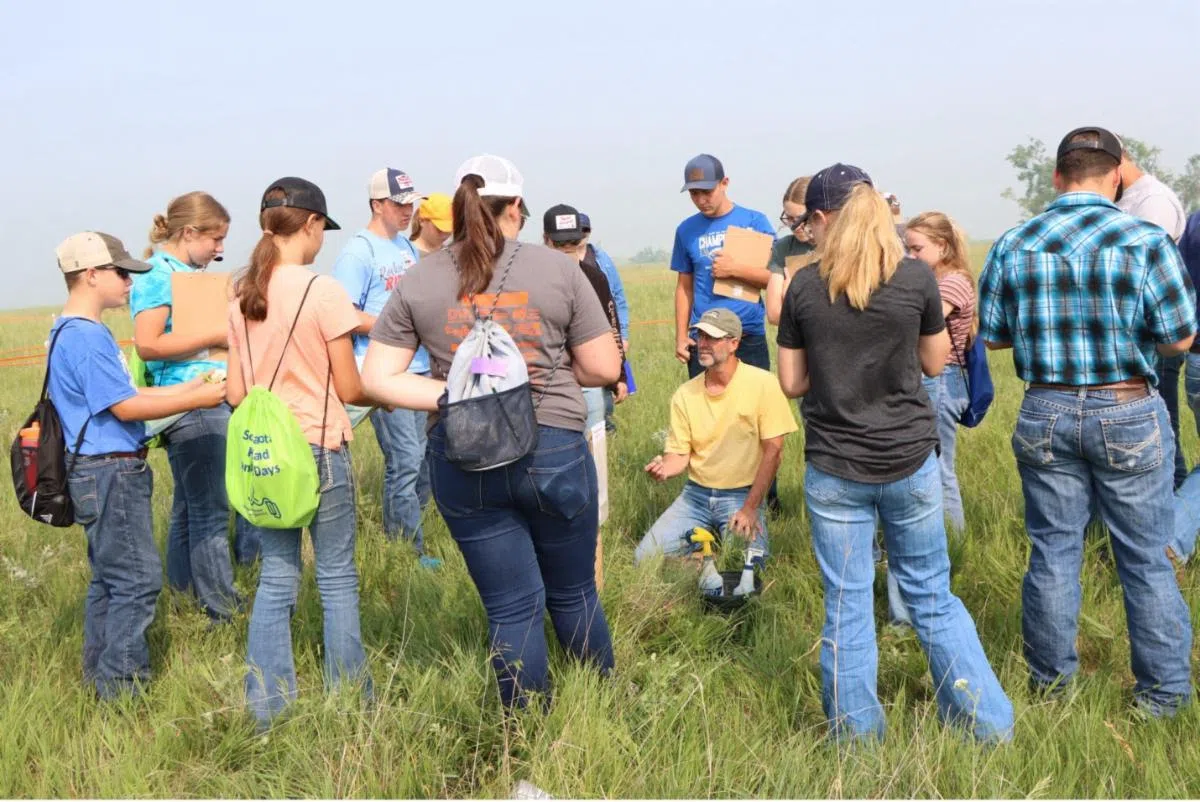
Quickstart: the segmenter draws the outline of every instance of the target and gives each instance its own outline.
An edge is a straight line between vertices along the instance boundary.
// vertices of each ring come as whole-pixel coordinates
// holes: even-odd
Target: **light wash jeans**
[[[1189,613],[1165,550],[1175,526],[1175,499],[1173,495],[1174,441],[1166,406],[1158,393],[1121,404],[1113,391],[1063,391],[1032,388],[1025,393],[1012,441],[1024,494],[1026,527],[1031,543],[1029,567],[1022,586],[1024,649],[1034,689],[1059,690],[1072,680],[1079,666],[1076,642],[1082,595],[1080,579],[1085,531],[1094,501],[1108,529],[1118,576],[1123,587],[1136,703],[1154,715],[1169,715],[1191,697],[1190,658],[1192,631]]]
[[[422,518],[424,506],[429,501],[431,493],[427,455],[426,412],[398,408],[390,412],[382,409],[372,410],[370,417],[384,461],[383,500],[383,522],[385,535],[390,541],[402,536],[411,541],[418,553],[424,554]]]
[[[683,539],[694,527],[702,527],[723,538],[730,519],[743,505],[749,493],[750,487],[723,490],[706,488],[689,480],[678,497],[655,522],[634,551],[635,564],[657,554],[677,556],[693,551],[693,545]],[[765,503],[758,508],[759,533],[749,541],[748,546],[762,549],[765,559],[769,554]]]
[[[586,429],[590,430],[593,425],[605,420],[605,388],[597,387],[582,387],[582,392],[587,408]]]
[[[923,385],[930,399],[934,411],[940,446],[939,460],[943,493],[943,506],[952,537],[965,531],[965,520],[962,499],[955,469],[956,442],[960,418],[969,405],[967,386],[960,367],[956,365],[947,365],[938,377],[923,377]]]
[[[1008,740],[1013,736],[1013,708],[987,660],[970,614],[951,590],[938,460],[932,453],[922,466],[908,478],[881,484],[862,483],[836,477],[808,464],[804,488],[811,522],[813,546],[824,584],[825,618],[820,657],[823,685],[823,706],[836,739],[884,738],[885,718],[877,693],[878,656],[873,609],[874,562],[872,552],[877,515],[883,521],[889,564],[930,665],[940,717],[947,722],[963,724],[980,740]]]
[[[83,647],[83,675],[102,700],[140,691],[140,686],[150,680],[151,668],[146,633],[154,618],[157,599],[162,586],[162,564],[153,536],[152,507],[153,474],[144,459],[128,457],[84,456],[76,460],[67,484],[77,523],[83,526],[87,539],[87,551],[91,572],[84,610]]]
[[[312,446],[320,480],[320,503],[309,529],[315,555],[315,573],[324,615],[324,676],[327,687],[347,682],[362,682],[365,696],[372,696],[372,686],[361,638],[358,581],[354,557],[356,530],[354,482],[348,447],[345,443],[338,451]],[[249,707],[261,727],[268,725],[298,695],[290,624],[299,589],[301,574],[301,529],[259,529],[262,541],[262,570],[250,620],[245,688]]]
[[[1197,466],[1186,478],[1176,491],[1176,513],[1174,535],[1169,544],[1176,556],[1186,562],[1194,553],[1197,540],[1197,533],[1200,528],[1200,466]],[[1195,418],[1198,434],[1200,434],[1200,355],[1188,354],[1186,363],[1185,382],[1185,393],[1188,404]]]

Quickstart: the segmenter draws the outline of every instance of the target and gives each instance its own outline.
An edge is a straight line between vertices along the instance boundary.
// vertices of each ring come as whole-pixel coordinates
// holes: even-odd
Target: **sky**
[[[589,212],[597,241],[620,260],[645,246],[670,248],[676,224],[695,211],[681,188],[684,163],[699,152],[715,153],[725,164],[732,199],[776,219],[787,183],[839,160],[863,167],[880,189],[898,194],[906,216],[935,208],[956,217],[972,238],[992,238],[1017,221],[1018,209],[999,194],[1017,181],[1004,155],[1033,136],[1053,148],[1066,130],[1094,123],[1161,147],[1161,163],[1177,170],[1200,148],[1200,3],[1196,0],[1090,0],[936,0],[829,2],[607,0],[601,3],[258,0],[94,3],[7,3],[0,33],[0,178],[1,308],[56,304],[66,299],[53,251],[64,237],[88,228],[112,233],[140,256],[154,215],[178,194],[202,188],[221,200],[233,217],[223,270],[244,264],[258,236],[257,203],[270,181],[299,174],[321,185],[342,231],[330,233],[316,265],[328,271],[346,239],[367,222],[366,182],[373,171],[386,165],[408,171],[420,192],[452,192],[456,166],[484,151],[509,157],[523,173],[532,219],[523,238],[539,239],[541,212],[562,201]]]

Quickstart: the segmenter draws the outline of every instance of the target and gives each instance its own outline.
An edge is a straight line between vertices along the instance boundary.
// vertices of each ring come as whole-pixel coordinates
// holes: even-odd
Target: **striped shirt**
[[[1095,193],[1075,192],[1061,195],[1039,216],[1005,233],[990,250],[980,281],[980,333],[987,342],[1013,345],[1015,369],[1022,380],[1032,383],[1058,383],[1076,386],[1111,383],[1142,376],[1157,385],[1155,344],[1179,342],[1194,333],[1196,325],[1195,293],[1174,243],[1162,228],[1121,212],[1113,203]]]
[[[954,307],[945,318],[952,346],[946,361],[947,365],[964,365],[976,304],[976,293],[972,281],[959,271],[945,273],[938,280],[938,288],[943,302]]]

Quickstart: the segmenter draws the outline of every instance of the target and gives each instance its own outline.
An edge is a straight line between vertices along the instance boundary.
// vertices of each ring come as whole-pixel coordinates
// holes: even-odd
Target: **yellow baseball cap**
[[[452,211],[452,199],[447,195],[439,193],[433,193],[428,196],[424,196],[418,209],[418,214],[422,220],[427,220],[444,233],[451,233],[453,228]]]

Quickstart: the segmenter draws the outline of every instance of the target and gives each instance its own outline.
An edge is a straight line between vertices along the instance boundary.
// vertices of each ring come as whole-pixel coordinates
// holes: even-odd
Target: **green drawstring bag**
[[[230,505],[251,524],[268,529],[288,529],[306,527],[315,515],[320,497],[318,472],[312,449],[297,420],[284,401],[271,391],[314,278],[308,284],[280,356],[280,361],[267,387],[253,386],[231,416],[227,436],[225,482]],[[247,328],[245,349],[250,365],[250,385],[254,382]],[[326,415],[322,423],[322,443],[327,418],[330,369],[326,387]]]
[[[131,348],[126,361],[135,388],[144,388],[153,386],[151,374],[145,361],[141,358],[135,345]],[[144,443],[145,448],[158,448],[166,446],[160,433],[166,426],[152,426],[160,421],[151,421],[146,424],[147,433],[154,432]],[[182,416],[172,416],[168,419],[161,419],[166,423],[172,423]]]

